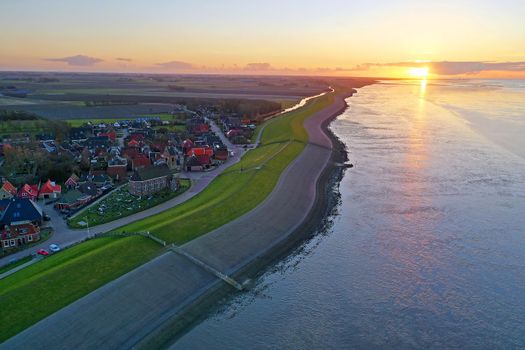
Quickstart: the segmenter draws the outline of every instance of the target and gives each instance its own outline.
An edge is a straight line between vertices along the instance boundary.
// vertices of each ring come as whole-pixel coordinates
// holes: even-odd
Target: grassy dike
[[[185,203],[151,217],[127,225],[117,230],[121,232],[149,231],[169,242],[182,244],[221,226],[254,208],[266,198],[275,186],[282,172],[303,150],[308,139],[307,133],[303,126],[304,120],[316,112],[330,105],[334,99],[331,94],[317,98],[302,108],[270,121],[263,131],[260,146],[243,156],[242,161],[231,167],[211,182],[205,190]],[[135,236],[124,238],[101,238],[83,243],[43,260],[0,281],[0,342],[5,340],[85,295],[148,261],[162,252],[162,247],[142,237]]]

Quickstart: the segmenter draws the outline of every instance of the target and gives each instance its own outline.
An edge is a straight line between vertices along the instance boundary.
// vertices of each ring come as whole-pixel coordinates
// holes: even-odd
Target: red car
[[[37,252],[37,254],[45,256],[49,255],[49,252],[43,249],[39,249]]]

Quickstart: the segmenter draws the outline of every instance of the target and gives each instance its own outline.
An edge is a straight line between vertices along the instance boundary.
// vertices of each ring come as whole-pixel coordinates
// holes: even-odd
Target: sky
[[[0,70],[96,71],[103,72],[200,73],[281,74],[399,77],[427,74],[431,77],[492,77],[525,78],[525,0],[442,0],[438,1],[426,0],[317,0],[265,0],[180,1],[176,0],[45,0],[0,1]]]

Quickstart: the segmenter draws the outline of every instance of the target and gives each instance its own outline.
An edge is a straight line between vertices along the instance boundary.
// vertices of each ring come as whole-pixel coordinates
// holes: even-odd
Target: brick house
[[[177,181],[173,177],[166,163],[160,165],[136,170],[129,181],[129,192],[134,195],[139,196],[147,195],[155,193],[165,189],[170,189],[173,191],[177,189]]]
[[[39,226],[35,225],[30,221],[19,221],[17,222],[13,222],[9,225],[5,226],[3,230],[0,232],[0,236],[1,246],[5,249],[16,247],[40,240],[40,230]]]

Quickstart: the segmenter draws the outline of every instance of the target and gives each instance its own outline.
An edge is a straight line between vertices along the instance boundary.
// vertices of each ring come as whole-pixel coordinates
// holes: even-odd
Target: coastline
[[[266,252],[239,269],[230,276],[241,281],[255,279],[264,273],[267,267],[288,255],[301,244],[309,239],[326,224],[326,219],[335,208],[339,200],[339,193],[337,189],[346,169],[343,165],[348,159],[348,154],[345,144],[330,130],[330,124],[347,109],[348,105],[345,100],[358,92],[352,88],[352,91],[339,97],[344,102],[343,106],[321,123],[320,127],[323,133],[329,138],[332,145],[331,156],[317,180],[316,187],[316,198],[305,220],[298,225],[294,231],[290,233],[280,242],[269,248]],[[165,348],[172,345],[194,326],[209,316],[209,312],[219,301],[232,293],[231,287],[218,281],[218,282],[182,308],[177,314],[144,338],[133,347],[137,349]]]
[[[102,287],[20,333],[6,342],[14,346],[35,345],[34,339],[46,339],[50,342],[79,348],[105,345],[114,348],[144,348],[165,346],[173,340],[174,336],[182,331],[219,298],[231,292],[231,288],[221,280],[177,254],[169,252]],[[306,239],[322,224],[328,210],[334,206],[334,197],[330,192],[344,170],[341,164],[346,158],[344,146],[328,129],[329,123],[347,108],[345,99],[353,94],[354,90],[348,94],[335,96],[331,105],[313,115],[303,123],[309,134],[309,141],[303,151],[289,166],[268,198],[250,213],[183,246],[184,250],[211,266],[237,279],[255,275],[263,268],[296,247],[298,242]],[[79,312],[95,322],[88,325],[76,319]],[[131,324],[127,323],[128,319],[137,319]],[[287,200],[296,205],[289,207]],[[286,192],[282,187],[287,183]],[[254,216],[260,223],[254,222]]]

